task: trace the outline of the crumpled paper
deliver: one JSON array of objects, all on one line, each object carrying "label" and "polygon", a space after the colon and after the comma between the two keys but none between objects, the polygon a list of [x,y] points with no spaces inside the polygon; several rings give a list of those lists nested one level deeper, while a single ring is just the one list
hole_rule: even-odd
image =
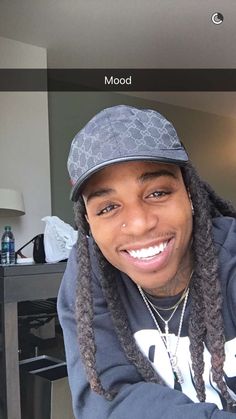
[{"label": "crumpled paper", "polygon": [[45,256],[46,262],[55,263],[65,259],[68,259],[70,251],[74,244],[76,243],[78,235],[78,231],[74,230],[70,225],[66,223],[56,216],[47,216],[41,219],[46,223],[44,234],[44,240]]}]

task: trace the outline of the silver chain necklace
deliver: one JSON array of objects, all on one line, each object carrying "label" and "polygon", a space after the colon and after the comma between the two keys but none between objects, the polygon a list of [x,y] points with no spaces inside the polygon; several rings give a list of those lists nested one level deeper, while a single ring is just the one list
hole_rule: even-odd
[{"label": "silver chain necklace", "polygon": [[[183,322],[186,307],[189,293],[189,287],[185,296],[182,310],[180,320],[178,331],[177,340],[174,352],[173,353],[170,346],[169,333],[169,326],[168,324],[171,319],[175,313],[179,305],[176,306],[168,320],[165,320],[160,314],[155,307],[147,297],[144,293],[141,287],[137,285],[139,291],[148,310],[160,335],[161,338],[166,348],[170,361],[174,377],[181,385],[184,382],[182,374],[178,366],[178,361],[177,354],[180,338]],[[153,313],[152,308],[155,312],[165,324],[165,333],[162,333],[161,329]]]},{"label": "silver chain necklace", "polygon": [[[180,304],[184,299],[186,295],[187,291],[189,287],[189,283],[188,283],[181,296],[179,300],[172,306],[167,308],[163,307],[160,307],[155,304],[152,303],[154,307],[158,310],[165,311],[171,311],[173,310],[180,305]],[[145,294],[149,302],[150,302],[149,295],[146,291]],[[190,278],[191,280],[191,277]]]}]

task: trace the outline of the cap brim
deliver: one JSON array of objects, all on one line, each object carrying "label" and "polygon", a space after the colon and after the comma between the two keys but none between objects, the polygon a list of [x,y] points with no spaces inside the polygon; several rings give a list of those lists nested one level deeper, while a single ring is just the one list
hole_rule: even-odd
[{"label": "cap brim", "polygon": [[[106,167],[115,164],[127,162],[132,161],[144,161],[157,162],[169,164],[175,164],[179,166],[183,166],[189,161],[187,153],[183,149],[179,150],[179,154],[178,158],[163,157],[155,156],[129,156],[121,158],[108,160],[88,170],[78,179],[76,183],[73,187],[70,194],[70,198],[73,202],[77,201],[85,182],[94,174]],[[176,149],[175,151],[175,156],[178,154]]]}]

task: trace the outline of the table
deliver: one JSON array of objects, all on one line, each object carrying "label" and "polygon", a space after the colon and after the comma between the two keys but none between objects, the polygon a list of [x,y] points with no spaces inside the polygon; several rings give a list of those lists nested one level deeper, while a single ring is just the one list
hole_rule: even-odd
[{"label": "table", "polygon": [[53,298],[57,297],[58,291],[65,268],[67,262],[61,262],[53,264],[45,263],[46,264],[5,265],[0,265],[0,293],[1,319],[2,349],[0,360],[1,381],[3,384],[3,393],[1,396],[1,406],[0,417],[6,419],[21,419],[20,396],[19,371],[18,344],[18,314],[17,303],[23,301]]}]

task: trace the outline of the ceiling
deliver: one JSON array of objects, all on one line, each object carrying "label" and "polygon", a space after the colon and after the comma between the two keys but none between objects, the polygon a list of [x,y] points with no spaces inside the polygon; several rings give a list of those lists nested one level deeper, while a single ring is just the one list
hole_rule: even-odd
[{"label": "ceiling", "polygon": [[[48,67],[53,68],[236,68],[236,4],[234,0],[167,0],[30,0],[0,0],[0,36],[47,48],[48,58]],[[141,92],[139,96],[195,108],[236,118],[236,93],[171,93]],[[223,23],[219,25],[212,24],[211,17],[214,12],[221,12],[224,17]]]}]

